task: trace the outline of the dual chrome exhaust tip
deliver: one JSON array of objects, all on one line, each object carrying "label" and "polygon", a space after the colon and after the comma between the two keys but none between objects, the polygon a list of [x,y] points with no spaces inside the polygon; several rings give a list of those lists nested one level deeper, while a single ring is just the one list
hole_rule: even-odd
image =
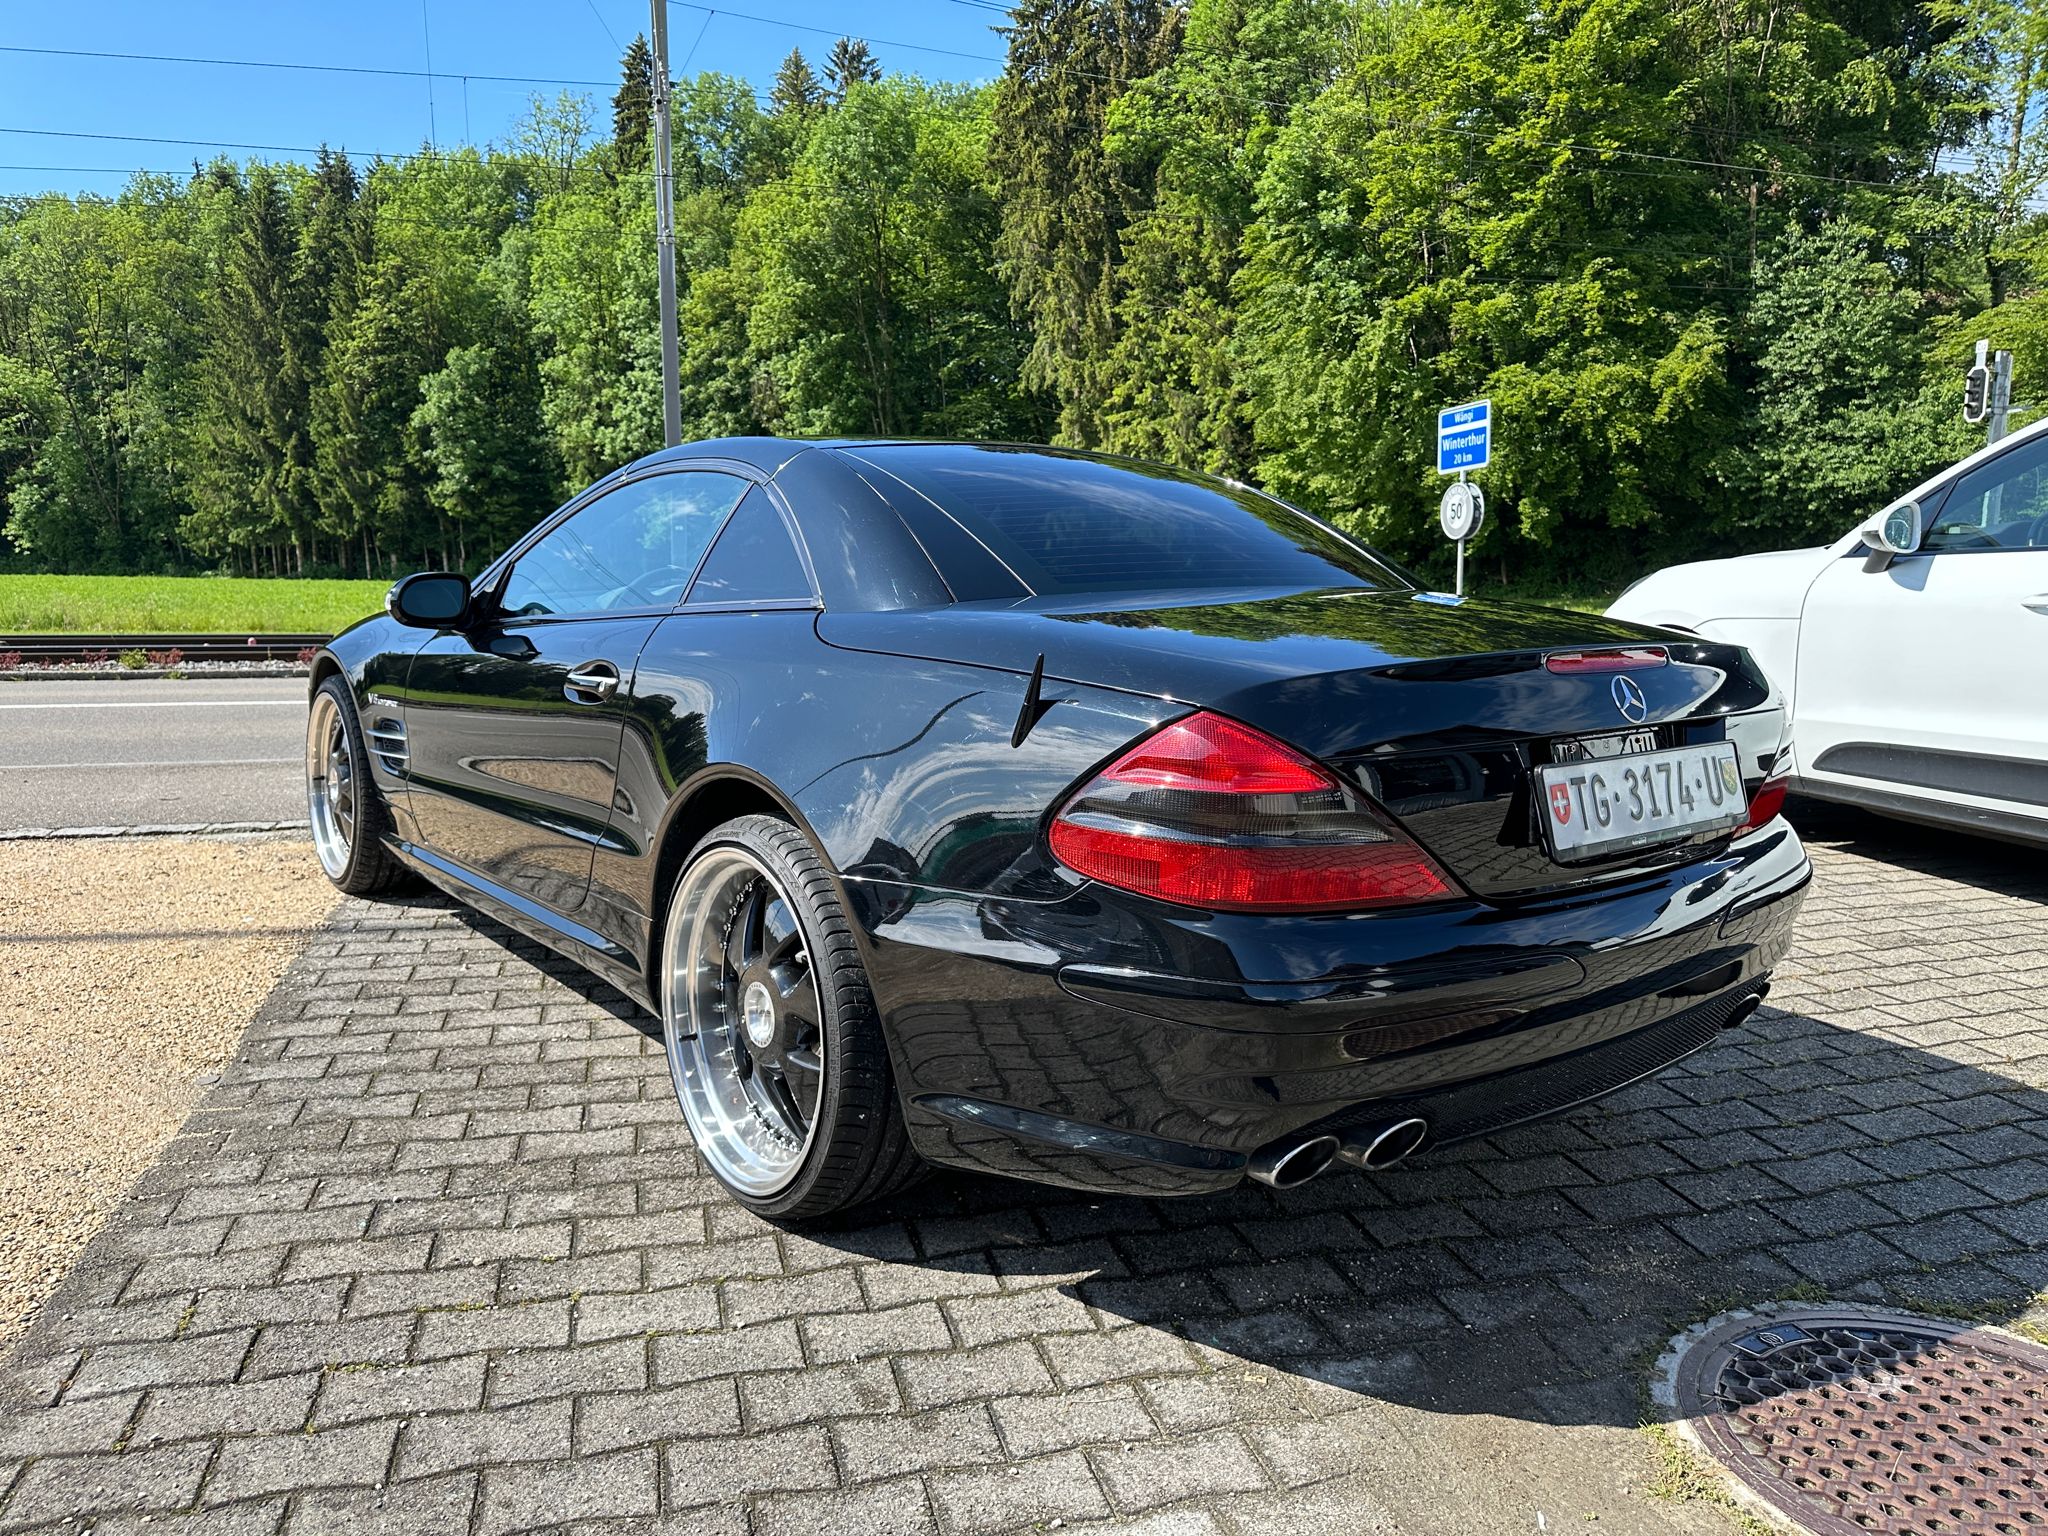
[{"label": "dual chrome exhaust tip", "polygon": [[1259,1150],[1250,1160],[1247,1170],[1249,1177],[1274,1189],[1292,1189],[1311,1180],[1339,1161],[1370,1172],[1390,1168],[1421,1147],[1428,1140],[1429,1124],[1417,1116],[1398,1119],[1348,1130],[1341,1135],[1326,1133],[1282,1140]]},{"label": "dual chrome exhaust tip", "polygon": [[[1388,1170],[1428,1144],[1431,1126],[1422,1117],[1408,1116],[1348,1129],[1339,1134],[1329,1132],[1280,1139],[1253,1154],[1247,1168],[1248,1177],[1277,1190],[1296,1188],[1341,1162],[1366,1171]],[[1732,1030],[1747,1022],[1760,1008],[1770,988],[1764,982],[1738,1000],[1719,1024],[1723,1030]]]},{"label": "dual chrome exhaust tip", "polygon": [[1770,988],[1766,985],[1758,988],[1738,1001],[1732,1010],[1720,1021],[1721,1030],[1733,1030],[1748,1022],[1761,1007]]},{"label": "dual chrome exhaust tip", "polygon": [[1405,1117],[1376,1126],[1363,1128],[1346,1133],[1336,1154],[1340,1160],[1367,1171],[1378,1171],[1390,1168],[1421,1148],[1429,1137],[1429,1123],[1418,1117]]}]

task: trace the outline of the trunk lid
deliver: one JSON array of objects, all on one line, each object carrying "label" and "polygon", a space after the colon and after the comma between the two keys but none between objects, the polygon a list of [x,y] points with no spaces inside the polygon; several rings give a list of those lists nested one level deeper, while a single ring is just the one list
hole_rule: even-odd
[{"label": "trunk lid", "polygon": [[[819,616],[819,635],[831,645],[1029,672],[1042,652],[1050,701],[1060,679],[1162,697],[1243,720],[1339,768],[1389,810],[1469,889],[1486,896],[1534,894],[1671,864],[1729,836],[1701,835],[1584,864],[1561,865],[1550,859],[1537,812],[1534,775],[1566,741],[1592,741],[1596,755],[1627,747],[1689,745],[1738,736],[1743,777],[1752,790],[1778,751],[1782,722],[1762,675],[1739,648],[1587,614],[1530,605],[1407,592],[1348,591],[1267,595],[1194,605],[1142,598],[1070,599]],[[1610,673],[1556,673],[1544,662],[1554,652],[1647,643],[1665,648],[1670,664],[1629,672],[1648,706],[1639,722],[1619,714]]]}]

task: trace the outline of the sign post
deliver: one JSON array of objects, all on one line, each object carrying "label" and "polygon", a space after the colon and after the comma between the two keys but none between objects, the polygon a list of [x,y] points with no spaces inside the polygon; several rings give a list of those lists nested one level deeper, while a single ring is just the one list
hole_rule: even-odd
[{"label": "sign post", "polygon": [[1440,525],[1444,533],[1456,543],[1457,559],[1455,592],[1459,597],[1463,595],[1465,543],[1477,533],[1483,524],[1485,509],[1483,492],[1478,486],[1467,481],[1462,478],[1447,487],[1440,501]]},{"label": "sign post", "polygon": [[1440,527],[1455,542],[1457,553],[1455,594],[1463,596],[1465,545],[1483,526],[1485,503],[1480,487],[1467,481],[1468,472],[1484,468],[1490,461],[1492,416],[1490,400],[1484,399],[1439,410],[1437,417],[1437,468],[1440,475],[1456,474],[1458,480],[1447,488],[1440,503]]}]

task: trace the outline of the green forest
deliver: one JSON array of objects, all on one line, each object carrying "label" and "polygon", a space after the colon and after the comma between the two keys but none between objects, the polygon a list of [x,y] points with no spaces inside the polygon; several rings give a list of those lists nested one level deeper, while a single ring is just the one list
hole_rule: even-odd
[{"label": "green forest", "polygon": [[[713,73],[675,82],[675,194],[685,436],[879,434],[1049,441],[1222,472],[1296,500],[1432,572],[1449,560],[1435,523],[1434,410],[1488,395],[1498,421],[1479,571],[1518,584],[1596,586],[1672,559],[1830,538],[1983,436],[1960,419],[1961,379],[1979,335],[2015,351],[2019,407],[2048,392],[2048,218],[2042,211],[2048,6],[2025,0],[1030,0],[1011,12],[1001,75],[971,87],[902,74],[852,39],[815,63],[792,51],[769,90]],[[138,173],[120,194],[0,200],[0,571],[379,576],[421,566],[475,567],[578,486],[661,444],[649,54],[633,44],[615,98],[540,97],[502,144],[358,162],[336,148],[297,163],[212,161],[175,176]]]}]

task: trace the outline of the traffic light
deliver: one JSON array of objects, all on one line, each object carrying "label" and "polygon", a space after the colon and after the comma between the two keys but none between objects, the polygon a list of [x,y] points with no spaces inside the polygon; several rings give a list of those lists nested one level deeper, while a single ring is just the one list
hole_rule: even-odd
[{"label": "traffic light", "polygon": [[1966,422],[1973,424],[1982,424],[1989,413],[1992,379],[1990,367],[1981,362],[1969,369],[1966,376],[1963,412]]}]

